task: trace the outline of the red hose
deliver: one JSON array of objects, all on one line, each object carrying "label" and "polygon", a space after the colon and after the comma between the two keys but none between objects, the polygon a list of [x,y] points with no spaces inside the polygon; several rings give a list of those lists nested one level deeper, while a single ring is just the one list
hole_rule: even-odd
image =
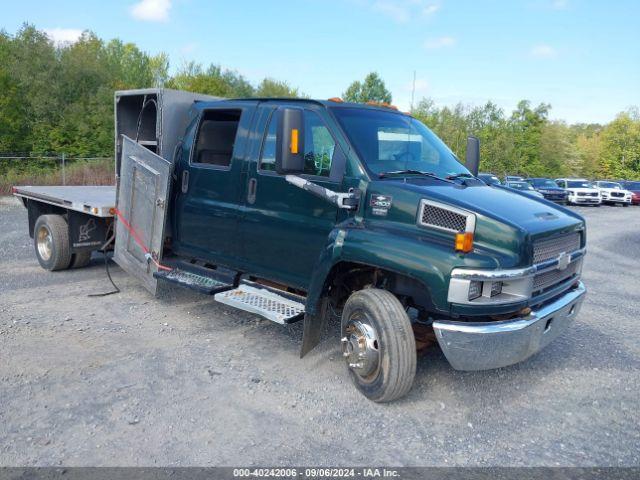
[{"label": "red hose", "polygon": [[136,242],[142,249],[148,258],[156,265],[158,269],[169,271],[173,270],[172,269],[159,263],[153,256],[138,234],[135,230],[124,217],[120,211],[116,208],[112,208],[111,210],[118,218],[133,237]]}]

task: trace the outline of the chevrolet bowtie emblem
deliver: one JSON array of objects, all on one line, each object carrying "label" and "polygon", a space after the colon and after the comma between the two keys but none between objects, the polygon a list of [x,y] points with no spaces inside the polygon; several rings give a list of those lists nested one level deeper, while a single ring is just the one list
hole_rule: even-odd
[{"label": "chevrolet bowtie emblem", "polygon": [[562,252],[558,257],[558,269],[561,270],[565,270],[568,266],[570,262],[570,255],[565,252]]}]

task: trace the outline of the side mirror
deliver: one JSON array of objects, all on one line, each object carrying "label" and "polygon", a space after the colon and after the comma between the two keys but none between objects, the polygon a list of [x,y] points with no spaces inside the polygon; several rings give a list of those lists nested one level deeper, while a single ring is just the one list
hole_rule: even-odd
[{"label": "side mirror", "polygon": [[470,172],[475,176],[477,176],[479,171],[480,153],[480,143],[478,138],[473,136],[469,136],[467,140],[467,145],[466,154],[465,165]]},{"label": "side mirror", "polygon": [[303,110],[298,108],[286,108],[277,112],[279,116],[278,120],[277,133],[276,165],[276,172],[280,174],[298,174],[304,172],[304,125]]}]

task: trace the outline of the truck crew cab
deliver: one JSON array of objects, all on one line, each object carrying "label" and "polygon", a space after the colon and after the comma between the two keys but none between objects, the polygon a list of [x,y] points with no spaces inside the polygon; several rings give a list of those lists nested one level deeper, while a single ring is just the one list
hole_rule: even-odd
[{"label": "truck crew cab", "polygon": [[[340,317],[342,352],[350,375],[358,389],[371,400],[385,403],[408,393],[416,371],[416,332],[431,331],[451,365],[458,370],[481,370],[506,366],[527,359],[564,331],[577,314],[586,291],[580,279],[586,239],[585,221],[574,212],[516,191],[492,188],[477,179],[478,142],[470,137],[467,153],[468,170],[428,128],[412,117],[386,106],[344,103],[338,100],[248,99],[194,101],[178,118],[167,118],[169,109],[161,107],[172,91],[154,90],[116,93],[116,152],[117,192],[115,254],[116,262],[154,292],[158,281],[171,282],[214,295],[217,301],[253,312],[282,324],[304,319],[302,357],[317,345],[329,316]],[[118,107],[137,95],[156,99],[157,116],[144,114],[145,107],[127,121]],[[50,249],[65,248],[61,235],[51,237]],[[66,221],[64,208],[54,210],[57,224]],[[140,141],[140,130],[154,132],[152,141]],[[17,188],[27,205],[38,200]],[[30,221],[37,222],[38,207],[30,206]],[[147,116],[154,128],[144,129]],[[173,135],[177,122],[184,131]],[[38,234],[33,239],[38,254]]]}]

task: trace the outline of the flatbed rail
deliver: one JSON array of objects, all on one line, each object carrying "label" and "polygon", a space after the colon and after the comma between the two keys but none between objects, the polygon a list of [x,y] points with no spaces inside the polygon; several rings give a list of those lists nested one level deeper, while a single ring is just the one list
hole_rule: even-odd
[{"label": "flatbed rail", "polygon": [[103,218],[109,218],[114,216],[113,209],[116,205],[116,186],[18,186],[13,188],[13,194],[18,197],[37,201],[66,208],[70,210],[76,211]]}]

